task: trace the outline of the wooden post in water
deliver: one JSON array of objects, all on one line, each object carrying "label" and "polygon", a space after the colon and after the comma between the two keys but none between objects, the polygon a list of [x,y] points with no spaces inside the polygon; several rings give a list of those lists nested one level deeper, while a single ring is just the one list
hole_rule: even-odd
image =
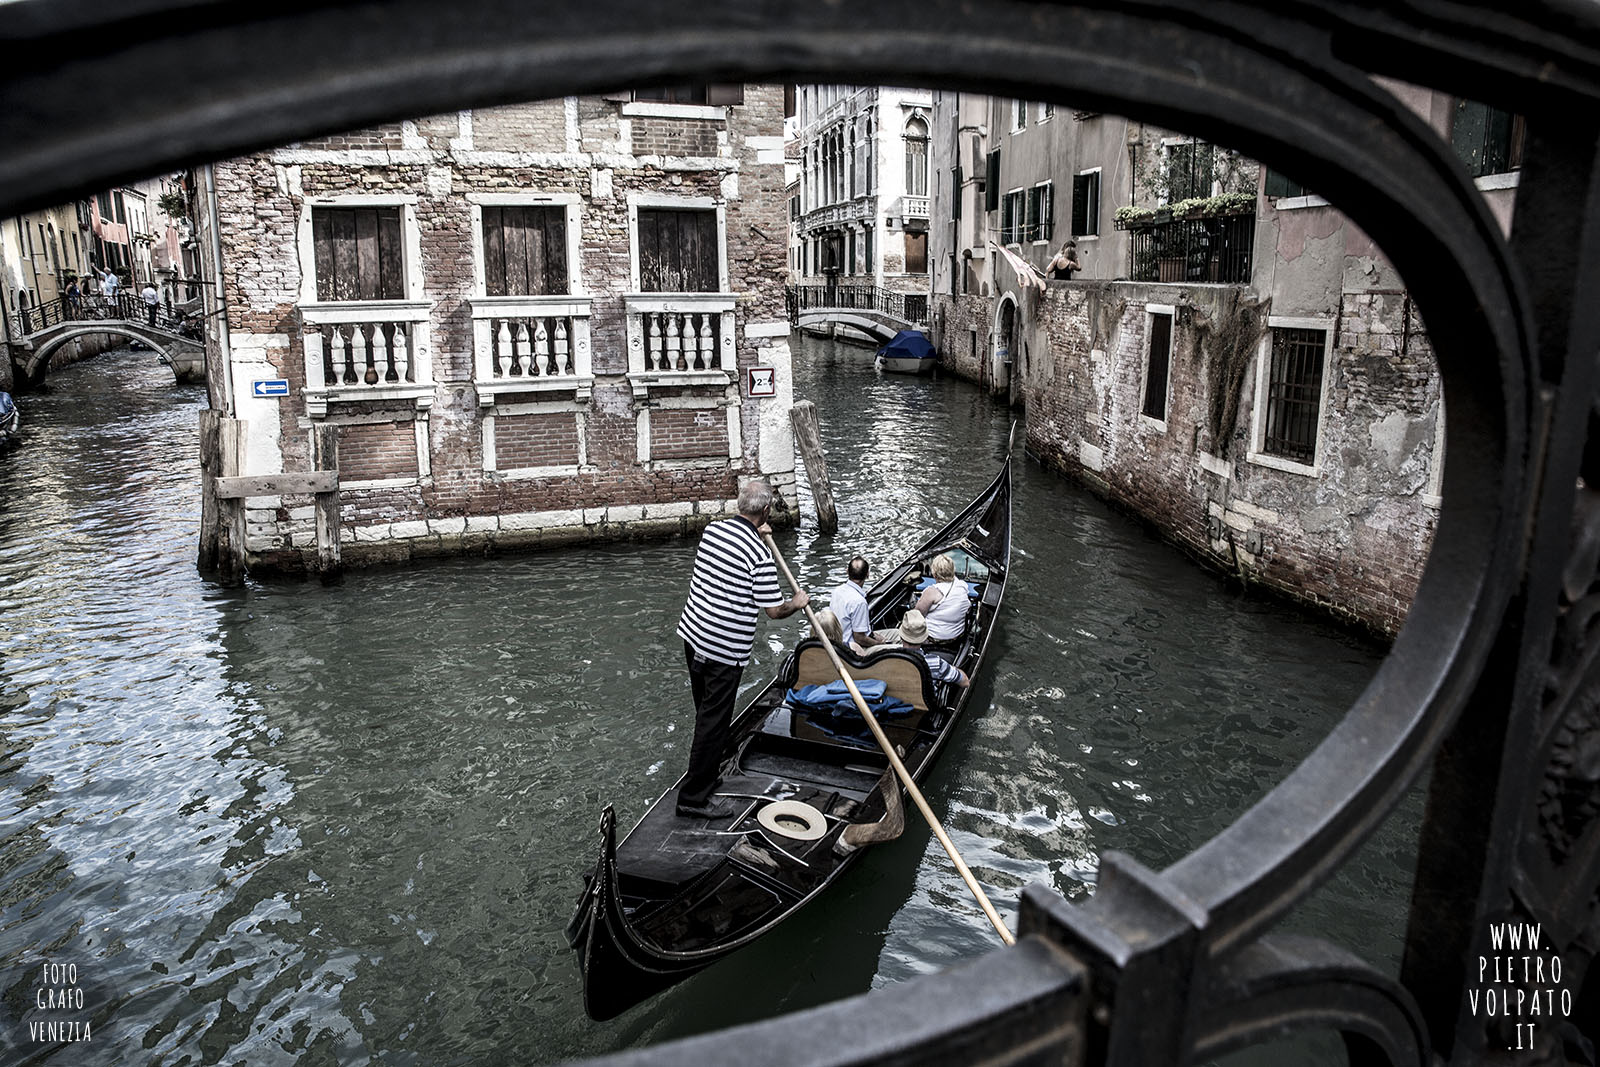
[{"label": "wooden post in water", "polygon": [[[243,582],[246,566],[244,498],[223,495],[218,497],[218,545],[217,578],[225,584],[236,585]],[[221,418],[219,422],[219,478],[237,478],[243,473],[246,439],[246,423],[237,419]]]},{"label": "wooden post in water", "polygon": [[[317,560],[315,569],[325,583],[338,578],[342,570],[340,535],[340,494],[336,479],[332,490],[314,493]],[[331,471],[338,477],[338,429],[336,425],[320,424],[309,429],[312,472]]]},{"label": "wooden post in water", "polygon": [[796,438],[812,490],[817,509],[819,530],[825,534],[837,531],[837,515],[821,442],[816,406],[810,400],[800,400],[791,407],[790,415]]},{"label": "wooden post in water", "polygon": [[220,472],[220,423],[222,412],[216,409],[207,409],[200,412],[200,450],[202,505],[197,568],[202,575],[211,576],[217,571],[219,553],[218,530],[219,503],[216,493],[216,479]]}]

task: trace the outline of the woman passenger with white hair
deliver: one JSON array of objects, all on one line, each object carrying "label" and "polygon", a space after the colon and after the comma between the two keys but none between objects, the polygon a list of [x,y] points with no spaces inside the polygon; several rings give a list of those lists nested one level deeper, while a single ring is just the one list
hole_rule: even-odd
[{"label": "woman passenger with white hair", "polygon": [[931,561],[930,569],[934,582],[919,598],[916,608],[926,619],[928,640],[933,645],[949,644],[958,640],[964,632],[970,603],[966,581],[956,578],[953,560],[947,554],[940,554]]},{"label": "woman passenger with white hair", "polygon": [[863,651],[853,640],[847,643],[844,639],[842,624],[835,612],[829,608],[825,608],[815,613],[817,626],[813,630],[811,637],[829,640],[835,647],[846,649],[858,656],[863,655]]}]

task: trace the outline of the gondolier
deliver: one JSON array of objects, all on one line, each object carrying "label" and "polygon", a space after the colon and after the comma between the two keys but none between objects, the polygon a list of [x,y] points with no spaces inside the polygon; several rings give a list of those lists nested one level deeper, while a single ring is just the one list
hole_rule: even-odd
[{"label": "gondolier", "polygon": [[802,590],[786,601],[782,595],[773,558],[760,538],[771,528],[767,524],[775,494],[766,482],[753,479],[740,491],[737,516],[708,525],[697,549],[688,598],[676,632],[682,637],[696,710],[696,720],[688,771],[679,792],[677,812],[686,815],[715,815],[712,798],[719,783],[719,766],[742,674],[753,647],[757,613],[763,609],[770,618],[781,619],[801,609],[810,599]]}]

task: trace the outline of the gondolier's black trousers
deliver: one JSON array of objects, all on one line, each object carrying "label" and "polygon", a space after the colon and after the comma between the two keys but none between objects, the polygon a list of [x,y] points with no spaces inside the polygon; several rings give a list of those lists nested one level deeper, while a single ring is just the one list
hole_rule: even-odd
[{"label": "gondolier's black trousers", "polygon": [[678,803],[697,807],[708,803],[720,783],[719,773],[721,757],[729,736],[729,728],[743,669],[700,657],[686,641],[684,647],[696,712],[695,728],[687,775],[681,788]]}]

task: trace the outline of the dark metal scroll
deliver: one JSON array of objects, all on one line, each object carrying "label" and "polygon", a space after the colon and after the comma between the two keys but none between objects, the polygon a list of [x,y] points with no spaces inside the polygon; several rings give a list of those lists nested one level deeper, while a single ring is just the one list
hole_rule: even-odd
[{"label": "dark metal scroll", "polygon": [[[529,11],[507,0],[441,6],[431,0],[284,6],[138,0],[108,10],[52,0],[20,0],[0,30],[0,216],[184,164],[375,122],[497,102],[614,89],[619,70],[641,84],[749,78],[944,85],[1131,115],[1230,145],[1316,187],[1383,244],[1427,320],[1446,386],[1449,457],[1436,542],[1405,629],[1374,681],[1320,747],[1275,790],[1215,839],[1162,873],[1107,855],[1095,898],[1075,906],[1036,886],[1023,899],[1023,943],[953,972],[790,1018],[618,1058],[626,1062],[899,1062],[973,1058],[1121,1064],[1187,1063],[1307,1025],[1341,1031],[1355,1061],[1479,1063],[1506,1056],[1506,1037],[1465,1006],[1490,923],[1539,923],[1576,1003],[1564,1026],[1543,1030],[1532,1063],[1573,1055],[1600,1036],[1600,902],[1600,502],[1578,479],[1600,487],[1594,372],[1600,337],[1600,10],[1555,0],[1496,7],[1423,0],[1381,5],[1351,0],[1134,3],[899,1],[868,4],[714,0],[679,5],[613,0]],[[1282,938],[1268,930],[1355,851],[1426,768],[1430,793],[1400,981],[1316,941]],[[1529,130],[1510,243],[1440,139],[1368,75],[1382,73],[1524,114]],[[115,123],[58,87],[117,84]]]}]

